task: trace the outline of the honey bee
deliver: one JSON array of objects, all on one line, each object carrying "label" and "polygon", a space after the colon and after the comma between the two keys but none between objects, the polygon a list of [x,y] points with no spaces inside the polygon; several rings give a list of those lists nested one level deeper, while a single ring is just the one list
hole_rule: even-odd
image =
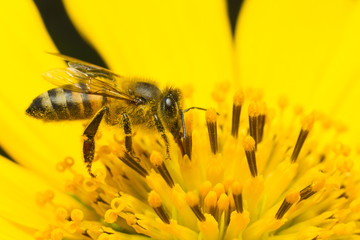
[{"label": "honey bee", "polygon": [[103,118],[108,125],[122,127],[125,134],[125,148],[128,153],[132,153],[132,125],[137,125],[156,130],[160,133],[166,147],[166,154],[169,159],[169,141],[165,130],[170,132],[183,154],[184,152],[181,138],[185,135],[184,118],[182,107],[182,95],[180,90],[176,88],[167,88],[162,91],[153,82],[123,77],[107,69],[70,57],[55,53],[50,53],[66,60],[69,67],[47,71],[43,75],[45,79],[59,87],[47,91],[36,97],[26,111],[27,115],[46,121],[56,121],[69,120],[92,119],[84,131],[83,154],[88,170],[91,176],[91,165],[94,158],[95,142],[94,137]]}]

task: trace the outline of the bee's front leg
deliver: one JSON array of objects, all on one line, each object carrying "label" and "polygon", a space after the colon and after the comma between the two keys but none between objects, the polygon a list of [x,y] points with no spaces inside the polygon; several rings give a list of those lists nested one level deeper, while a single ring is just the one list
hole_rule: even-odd
[{"label": "bee's front leg", "polygon": [[154,114],[153,117],[154,117],[155,125],[157,129],[160,133],[162,138],[163,138],[166,148],[166,154],[167,154],[166,158],[170,159],[170,148],[168,139],[165,133],[165,129],[162,123],[157,114]]},{"label": "bee's front leg", "polygon": [[94,158],[95,150],[95,142],[94,138],[96,134],[101,121],[103,118],[104,114],[108,111],[108,107],[104,107],[98,111],[95,116],[88,125],[85,130],[83,134],[84,138],[83,148],[83,152],[84,160],[87,165],[88,170],[89,174],[93,177],[96,177],[92,174],[91,169],[92,163]]}]

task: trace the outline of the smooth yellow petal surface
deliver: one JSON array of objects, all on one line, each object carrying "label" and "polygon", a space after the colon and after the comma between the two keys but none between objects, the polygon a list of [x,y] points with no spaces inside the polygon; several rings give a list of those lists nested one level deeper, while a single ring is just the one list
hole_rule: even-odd
[{"label": "smooth yellow petal surface", "polygon": [[62,61],[45,53],[44,51],[57,52],[47,33],[35,6],[31,1],[24,1],[20,4],[12,1],[7,1],[2,5],[0,17],[0,28],[3,36],[0,40],[2,75],[2,85],[0,89],[0,103],[2,111],[2,116],[0,120],[0,128],[2,133],[0,137],[0,144],[11,156],[22,164],[58,182],[59,175],[55,174],[55,163],[69,154],[80,159],[81,145],[80,138],[82,131],[81,124],[43,124],[41,120],[32,119],[25,115],[25,111],[35,97],[54,86],[46,82],[41,76],[44,71],[65,65]]},{"label": "smooth yellow petal surface", "polygon": [[120,74],[149,78],[176,86],[180,86],[187,83],[191,83],[198,89],[199,101],[204,104],[206,103],[201,96],[208,96],[212,88],[211,83],[233,79],[232,65],[231,34],[227,19],[225,1],[144,1],[114,1],[82,0],[80,1],[65,1],[68,12],[80,31],[90,41],[106,60],[110,67]]},{"label": "smooth yellow petal surface", "polygon": [[351,103],[354,99],[340,103],[339,99],[352,94],[359,95],[360,89],[358,85],[360,61],[358,57],[360,49],[359,44],[359,3],[354,1],[329,1],[325,0],[319,1],[290,1],[278,0],[274,1],[252,0],[245,3],[240,16],[237,28],[236,42],[240,76],[244,84],[263,88],[268,96],[275,98],[282,94],[288,95],[293,102],[305,105],[308,111],[315,109],[323,111],[350,124],[354,123],[349,119],[354,113],[351,106],[350,111],[342,110],[344,106],[340,106],[347,102]]},{"label": "smooth yellow petal surface", "polygon": [[32,240],[34,239],[31,235],[19,230],[19,228],[18,228],[2,218],[0,218],[0,224],[1,228],[0,235],[0,239],[5,240]]},{"label": "smooth yellow petal surface", "polygon": [[0,199],[0,216],[10,222],[15,224],[22,231],[33,233],[37,230],[43,228],[54,220],[55,210],[50,206],[40,206],[36,204],[36,199],[37,193],[46,191],[47,190],[53,190],[55,194],[54,203],[59,206],[81,208],[80,204],[70,197],[58,191],[46,181],[27,170],[23,167],[8,160],[0,156],[0,179],[1,183],[0,188],[2,195]]}]

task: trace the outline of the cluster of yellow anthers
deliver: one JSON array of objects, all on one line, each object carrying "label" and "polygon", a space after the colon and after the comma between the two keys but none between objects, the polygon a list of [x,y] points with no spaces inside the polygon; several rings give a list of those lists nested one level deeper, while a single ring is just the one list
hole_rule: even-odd
[{"label": "cluster of yellow anthers", "polygon": [[239,91],[234,95],[231,116],[231,104],[221,97],[229,95],[225,92],[214,94],[219,114],[212,108],[206,112],[206,129],[201,112],[186,115],[185,123],[187,131],[183,143],[186,155],[182,154],[172,141],[171,159],[163,159],[164,150],[161,140],[144,134],[139,129],[134,139],[134,154],[124,152],[124,142],[117,134],[106,142],[104,136],[98,136],[94,172],[95,178],[74,172],[71,167],[75,161],[70,157],[57,165],[58,171],[69,171],[73,173],[73,177],[66,186],[71,195],[85,206],[86,210],[68,209],[53,203],[54,194],[50,190],[38,195],[39,205],[51,205],[55,213],[48,228],[37,233],[37,239],[180,239],[184,240],[213,239],[337,239],[340,235],[345,239],[352,238],[360,234],[360,220],[359,181],[353,160],[358,157],[358,153],[351,153],[350,148],[337,142],[339,134],[344,129],[320,114],[304,115],[300,107],[290,108],[285,100],[281,100],[275,109],[267,108],[262,99]]}]

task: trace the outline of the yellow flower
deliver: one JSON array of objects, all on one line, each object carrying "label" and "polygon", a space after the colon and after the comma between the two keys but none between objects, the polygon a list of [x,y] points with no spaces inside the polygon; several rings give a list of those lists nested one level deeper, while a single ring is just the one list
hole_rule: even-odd
[{"label": "yellow flower", "polygon": [[[92,168],[95,178],[89,177],[81,157],[83,122],[45,123],[25,116],[25,110],[35,97],[53,87],[41,78],[41,73],[53,68],[64,68],[64,63],[43,51],[56,52],[32,1],[23,1],[20,5],[9,1],[2,8],[0,22],[4,35],[1,40],[3,75],[0,102],[2,112],[0,144],[19,164],[1,158],[0,237],[4,239],[128,239],[356,239],[359,233],[360,202],[359,195],[359,154],[356,150],[359,114],[355,111],[359,91],[358,73],[360,4],[353,1],[274,1],[270,2],[255,0],[245,2],[239,19],[234,42],[228,26],[224,1],[152,2],[87,1],[64,1],[69,14],[80,31],[104,57],[111,69],[123,75],[155,79],[163,86],[169,84],[180,87],[184,95],[184,108],[194,105],[209,108],[206,113],[194,110],[185,116],[186,136],[183,142],[186,155],[182,155],[174,140],[170,139],[170,159],[165,158],[165,149],[160,134],[140,128],[135,130],[133,136],[134,155],[124,151],[124,135],[122,129],[101,127],[96,138],[95,160]],[[344,135],[344,126],[339,119],[348,124],[350,134]],[[286,97],[277,98],[281,94],[289,95],[290,103]],[[315,107],[323,112],[311,112]]]}]

